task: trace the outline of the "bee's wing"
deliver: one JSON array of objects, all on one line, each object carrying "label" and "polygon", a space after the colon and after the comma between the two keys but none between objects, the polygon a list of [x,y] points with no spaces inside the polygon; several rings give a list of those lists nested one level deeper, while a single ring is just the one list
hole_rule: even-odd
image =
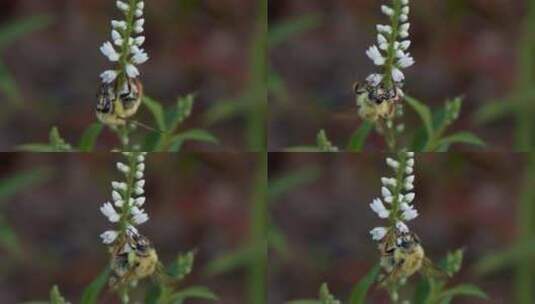
[{"label": "bee's wing", "polygon": [[425,257],[422,263],[422,266],[420,270],[420,273],[427,278],[432,278],[442,280],[448,279],[449,277],[447,273],[435,266],[429,258]]}]

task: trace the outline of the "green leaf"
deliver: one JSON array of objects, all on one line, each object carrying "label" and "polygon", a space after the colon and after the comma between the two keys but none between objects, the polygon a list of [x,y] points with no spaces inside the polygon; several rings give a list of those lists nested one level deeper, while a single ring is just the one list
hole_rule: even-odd
[{"label": "green leaf", "polygon": [[366,275],[366,276],[361,279],[358,283],[354,285],[351,295],[350,300],[350,304],[366,304],[366,296],[370,287],[374,284],[379,274],[380,268],[380,264],[376,264]]},{"label": "green leaf", "polygon": [[439,296],[443,299],[445,299],[448,301],[453,298],[459,296],[466,296],[478,298],[483,299],[488,299],[488,297],[485,292],[482,291],[482,290],[475,286],[470,284],[461,284],[442,292],[441,296]]},{"label": "green leaf", "polygon": [[458,249],[452,252],[449,252],[446,258],[441,261],[440,262],[438,266],[444,271],[451,277],[455,274],[459,272],[462,266],[464,251],[463,249]]},{"label": "green leaf", "polygon": [[364,121],[361,125],[353,134],[350,139],[349,143],[347,147],[347,150],[351,152],[361,152],[364,147],[366,141],[370,133],[373,129],[374,125],[368,121]]},{"label": "green leaf", "polygon": [[239,115],[243,114],[247,109],[247,103],[245,98],[238,98],[238,100],[219,100],[204,113],[203,119],[207,125],[211,125],[222,121],[227,120]]},{"label": "green leaf", "polygon": [[313,14],[310,14],[302,16],[296,17],[286,21],[277,23],[270,27],[268,34],[268,40],[269,48],[273,48],[290,39],[291,38],[317,27],[321,24],[321,20],[319,15]]},{"label": "green leaf", "polygon": [[165,118],[165,113],[163,107],[160,103],[153,99],[147,96],[143,96],[143,102],[145,106],[146,106],[153,116],[154,119],[158,127],[161,131],[167,131],[166,127]]},{"label": "green leaf", "polygon": [[19,241],[15,233],[11,227],[8,223],[6,218],[0,213],[0,248],[4,248],[8,252],[14,257],[18,257],[22,252]]},{"label": "green leaf", "polygon": [[432,138],[434,131],[433,125],[432,114],[430,108],[418,100],[407,95],[404,97],[407,102],[413,109],[418,115],[422,121],[426,130],[426,131],[428,138]]},{"label": "green leaf", "polygon": [[10,22],[10,23],[2,25],[0,28],[0,50],[4,49],[8,45],[12,43],[18,39],[30,33],[44,28],[48,26],[52,23],[53,19],[48,15],[33,15],[35,16],[28,17]]},{"label": "green leaf", "polygon": [[413,301],[410,303],[419,304],[426,304],[427,299],[430,295],[431,289],[430,283],[428,279],[422,278],[418,283],[415,290],[413,297]]},{"label": "green leaf", "polygon": [[65,141],[60,134],[59,130],[55,125],[51,130],[49,134],[49,139],[50,145],[54,148],[55,152],[69,152],[72,150],[72,146]]},{"label": "green leaf", "polygon": [[11,104],[19,106],[21,103],[21,95],[20,90],[17,85],[15,80],[11,75],[6,66],[0,61],[0,92],[3,92]]},{"label": "green leaf", "polygon": [[249,263],[254,257],[257,251],[255,246],[248,246],[236,250],[213,260],[208,263],[203,272],[210,276],[216,275],[229,272],[243,267]]},{"label": "green leaf", "polygon": [[323,283],[320,288],[319,297],[321,304],[341,304],[341,302],[334,297],[330,292],[326,283]]},{"label": "green leaf", "polygon": [[93,123],[86,129],[82,136],[78,145],[78,149],[82,152],[90,152],[94,149],[96,141],[100,135],[103,129],[103,125],[100,123]]},{"label": "green leaf", "polygon": [[5,200],[9,199],[14,195],[44,182],[49,178],[51,174],[51,169],[44,167],[40,167],[42,168],[38,168],[22,171],[17,173],[9,177],[0,180],[0,200]]},{"label": "green leaf", "polygon": [[475,265],[475,269],[476,273],[482,275],[508,268],[517,263],[521,261],[524,261],[532,259],[535,257],[535,240],[529,240],[524,242],[516,244],[507,249],[500,251],[495,252],[488,255],[484,257]]},{"label": "green leaf", "polygon": [[460,132],[449,136],[447,136],[439,140],[439,146],[442,145],[449,145],[453,144],[458,143],[470,144],[482,147],[486,145],[484,141],[472,133],[468,132]]},{"label": "green leaf", "polygon": [[176,135],[171,138],[170,143],[174,148],[170,149],[173,152],[181,147],[183,143],[189,140],[209,143],[216,144],[218,143],[218,139],[213,135],[207,131],[200,129],[192,129]]},{"label": "green leaf", "polygon": [[45,153],[52,152],[57,152],[57,150],[52,146],[49,144],[36,143],[32,144],[28,144],[20,145],[15,148],[16,151],[23,152]]},{"label": "green leaf", "polygon": [[205,287],[199,286],[193,286],[184,289],[180,291],[173,293],[170,299],[170,303],[177,304],[182,304],[187,299],[198,299],[216,301],[218,300],[218,296],[209,289]]},{"label": "green leaf", "polygon": [[334,146],[327,136],[325,130],[320,130],[318,134],[317,135],[317,141],[316,139],[317,145],[319,150],[323,152],[337,152],[340,150],[335,146]]},{"label": "green leaf", "polygon": [[190,251],[185,254],[179,254],[176,259],[174,263],[169,267],[169,275],[178,280],[182,280],[183,279],[192,272],[194,264],[195,258],[195,251]]},{"label": "green leaf", "polygon": [[269,182],[268,197],[270,201],[274,201],[286,193],[287,193],[296,188],[315,181],[320,177],[321,173],[320,167],[313,167],[308,167],[296,170],[291,173],[284,176],[272,179],[271,178]]},{"label": "green leaf", "polygon": [[54,285],[50,292],[50,304],[68,304],[62,296],[57,285]]},{"label": "green leaf", "polygon": [[164,135],[158,132],[149,132],[144,138],[142,148],[143,146],[143,151],[159,152],[163,152],[161,147],[163,142],[164,136]]},{"label": "green leaf", "polygon": [[313,299],[304,299],[300,300],[293,300],[285,303],[288,304],[321,304],[323,303],[319,300]]},{"label": "green leaf", "polygon": [[275,226],[271,225],[268,230],[268,236],[267,234],[268,242],[269,246],[275,250],[278,254],[284,258],[287,258],[290,254],[288,243],[287,239],[283,232]]},{"label": "green leaf", "polygon": [[195,95],[190,94],[184,97],[179,97],[176,105],[171,110],[167,111],[166,120],[167,130],[172,133],[181,123],[191,116],[195,99]]},{"label": "green leaf", "polygon": [[84,289],[81,299],[80,304],[95,304],[99,303],[98,299],[100,294],[102,290],[106,285],[110,273],[109,269],[105,269],[107,270],[102,271],[99,275],[89,286]]}]

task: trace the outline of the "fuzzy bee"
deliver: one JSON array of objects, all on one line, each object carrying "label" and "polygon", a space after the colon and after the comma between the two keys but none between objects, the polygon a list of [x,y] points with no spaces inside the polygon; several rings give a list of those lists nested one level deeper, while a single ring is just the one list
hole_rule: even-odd
[{"label": "fuzzy bee", "polygon": [[354,92],[357,97],[357,105],[359,108],[359,115],[363,118],[370,121],[375,122],[380,119],[385,120],[393,118],[397,103],[400,102],[402,93],[398,86],[396,85],[391,88],[386,88],[383,84],[373,85],[371,82],[367,81],[363,83],[357,82],[354,86]]},{"label": "fuzzy bee", "polygon": [[157,253],[153,247],[149,239],[133,230],[130,229],[110,247],[111,259],[111,268],[112,272],[110,277],[109,284],[112,289],[115,289],[126,284],[133,282],[152,276],[157,271],[160,266]]},{"label": "fuzzy bee", "polygon": [[116,83],[102,83],[98,91],[97,96],[96,114],[98,119],[103,123],[111,126],[124,125],[128,118],[132,117],[138,111],[143,95],[143,88],[142,84],[139,80],[127,78],[127,79],[122,89],[118,89]]},{"label": "fuzzy bee", "polygon": [[417,272],[421,273],[427,277],[443,278],[448,277],[446,273],[434,266],[430,259],[426,257],[424,249],[419,238],[415,233],[409,232],[401,232],[396,229],[391,229],[379,245],[379,249],[381,256],[380,264],[385,272],[380,279],[380,283],[384,286],[397,281],[407,279]]}]

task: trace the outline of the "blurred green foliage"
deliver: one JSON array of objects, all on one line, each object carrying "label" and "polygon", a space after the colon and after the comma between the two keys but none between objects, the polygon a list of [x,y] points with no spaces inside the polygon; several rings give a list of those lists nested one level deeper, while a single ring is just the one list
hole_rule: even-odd
[{"label": "blurred green foliage", "polygon": [[[51,169],[42,167],[18,172],[11,176],[0,180],[0,204],[8,200],[15,195],[24,191],[28,191],[34,187],[43,183],[48,180],[52,173]],[[9,223],[8,219],[3,214],[2,205],[0,205],[0,247],[4,249],[14,258],[18,258],[22,252],[19,240],[14,230]]]},{"label": "blurred green foliage", "polygon": [[486,275],[507,269],[514,269],[515,273],[514,287],[515,291],[515,303],[522,304],[534,303],[535,299],[535,294],[533,290],[533,285],[535,282],[535,273],[532,261],[535,256],[535,187],[533,187],[533,181],[535,181],[535,153],[530,153],[528,157],[528,164],[524,173],[523,185],[521,185],[520,194],[517,211],[517,220],[518,238],[509,248],[505,248],[489,254],[480,259],[474,269],[481,275]]},{"label": "blurred green foliage", "polygon": [[[35,15],[8,22],[0,27],[0,56],[3,54],[4,50],[19,39],[36,31],[41,30],[52,24],[53,20],[51,16],[47,15]],[[12,76],[8,69],[0,59],[0,93],[4,94],[12,106],[18,107],[22,105],[21,100],[21,94],[16,82]],[[3,113],[7,110],[5,107]]]},{"label": "blurred green foliage", "polygon": [[507,117],[513,117],[515,126],[514,131],[514,150],[527,152],[535,149],[535,120],[532,119],[535,114],[535,90],[533,85],[535,82],[535,38],[533,34],[533,28],[535,28],[535,0],[526,0],[526,12],[523,24],[522,35],[517,47],[518,56],[516,81],[513,89],[508,96],[491,101],[480,109],[475,116],[475,120],[481,124],[485,124],[492,123]]}]

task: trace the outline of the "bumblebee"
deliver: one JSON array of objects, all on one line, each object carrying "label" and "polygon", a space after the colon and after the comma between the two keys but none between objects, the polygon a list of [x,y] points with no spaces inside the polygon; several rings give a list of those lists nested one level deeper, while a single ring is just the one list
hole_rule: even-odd
[{"label": "bumblebee", "polygon": [[401,232],[397,229],[393,229],[387,233],[383,240],[379,245],[379,249],[381,256],[380,264],[385,272],[380,279],[381,285],[385,286],[393,282],[404,280],[419,272],[427,277],[445,278],[447,275],[432,264],[430,259],[426,257],[424,249],[419,238],[415,233],[409,232]]},{"label": "bumblebee", "polygon": [[160,264],[156,250],[153,248],[149,239],[133,230],[129,229],[125,235],[119,239],[110,247],[111,259],[111,274],[109,284],[112,289],[116,289],[126,284],[135,282],[142,279],[152,276],[157,270]]},{"label": "bumblebee", "polygon": [[359,115],[363,118],[370,121],[375,122],[380,119],[385,120],[393,118],[395,113],[396,105],[401,99],[401,89],[396,85],[391,88],[386,88],[383,84],[373,85],[368,81],[364,82],[365,83],[357,82],[354,86],[354,92],[357,97],[357,105],[359,108]]},{"label": "bumblebee", "polygon": [[127,79],[123,87],[119,90],[116,83],[102,83],[98,91],[97,96],[96,114],[98,119],[103,123],[111,126],[124,125],[128,118],[132,117],[138,110],[141,104],[143,93],[143,88],[142,84],[139,80],[127,78]]}]

